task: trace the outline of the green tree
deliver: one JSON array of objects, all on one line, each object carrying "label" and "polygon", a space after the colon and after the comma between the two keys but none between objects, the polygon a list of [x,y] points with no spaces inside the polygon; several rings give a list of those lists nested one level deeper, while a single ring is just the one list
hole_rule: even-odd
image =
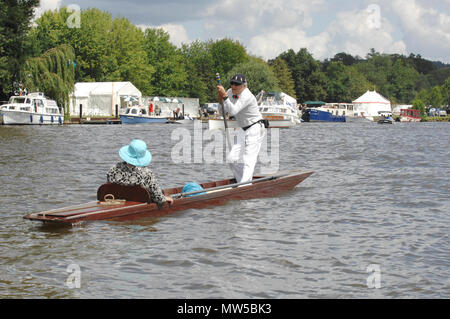
[{"label": "green tree", "polygon": [[[279,91],[277,80],[274,74],[267,63],[260,59],[251,57],[249,61],[237,65],[232,68],[227,74],[226,78],[229,79],[235,74],[240,73],[245,75],[247,80],[249,90],[254,94],[258,94],[261,90],[268,91]],[[230,86],[226,81],[223,86]]]},{"label": "green tree", "polygon": [[216,86],[217,84],[215,77],[216,72],[212,55],[208,43],[197,40],[189,44],[183,44],[181,50],[185,61],[188,80],[185,89],[187,96],[199,98],[200,104],[212,102],[217,100]]},{"label": "green tree", "polygon": [[386,55],[381,55],[376,52],[372,52],[368,54],[368,60],[362,63],[358,63],[355,65],[357,69],[360,73],[364,74],[368,81],[373,84],[375,89],[380,93],[390,99],[391,95],[388,87],[385,86],[388,82],[388,75],[392,67],[392,60]]},{"label": "green tree", "polygon": [[388,76],[387,78],[388,84],[383,87],[389,87],[387,97],[394,97],[398,101],[402,103],[410,103],[416,94],[415,89],[415,83],[419,75],[419,74],[414,67],[410,65],[402,59],[399,59],[393,63],[392,68],[388,72]]},{"label": "green tree", "polygon": [[349,66],[354,64],[358,62],[358,58],[354,57],[351,55],[344,52],[340,52],[342,53],[335,54],[335,56],[330,60],[333,61],[338,62],[338,61],[342,62],[345,66]]},{"label": "green tree", "polygon": [[448,109],[450,105],[450,76],[441,87],[441,92],[447,106]]},{"label": "green tree", "polygon": [[288,67],[285,61],[280,58],[271,61],[270,66],[272,71],[276,77],[280,90],[296,99],[294,83],[291,72],[290,72]]},{"label": "green tree", "polygon": [[169,42],[170,38],[169,34],[162,29],[146,29],[144,39],[144,45],[147,56],[147,61],[155,70],[150,79],[151,89],[149,93],[151,95],[176,96],[186,96],[186,89],[188,76],[182,53],[174,45]]},{"label": "green tree", "polygon": [[348,99],[347,92],[347,85],[348,77],[346,73],[346,68],[344,64],[341,61],[337,62],[331,62],[328,66],[326,70],[327,82],[327,101],[342,102]]},{"label": "green tree", "polygon": [[413,108],[412,106],[412,109],[420,110],[421,111],[421,115],[423,118],[426,114],[425,103],[423,100],[416,98],[412,101]]},{"label": "green tree", "polygon": [[441,94],[441,89],[439,86],[435,86],[430,90],[429,97],[431,105],[436,108],[440,108],[443,104],[444,103],[444,99],[442,93]]},{"label": "green tree", "polygon": [[46,11],[36,22],[37,26],[31,31],[30,36],[33,41],[39,43],[36,48],[38,55],[48,50],[61,44],[67,44],[72,46],[75,52],[76,72],[76,81],[88,82],[91,81],[106,81],[117,76],[119,67],[117,64],[117,60],[113,55],[113,48],[114,44],[112,35],[113,25],[111,14],[95,9],[89,9],[81,12],[81,21],[80,28],[69,28],[66,22],[71,13],[65,7],[57,11]]},{"label": "green tree", "polygon": [[62,8],[58,11],[46,11],[36,22],[36,27],[31,30],[30,37],[34,44],[35,55],[39,55],[52,48],[62,44],[67,44],[73,47],[75,54],[75,79],[82,82],[97,81],[130,81],[145,94],[151,90],[150,80],[155,69],[148,63],[147,56],[144,46],[144,34],[141,29],[130,23],[127,19],[120,17],[113,20],[111,14],[95,9],[82,10],[80,28],[69,28],[67,21],[71,13],[66,8]]},{"label": "green tree", "polygon": [[0,91],[0,96],[3,100],[12,95],[14,90],[17,89],[20,81],[20,70],[25,61],[31,53],[31,46],[27,37],[35,7],[39,5],[39,0],[0,0]]},{"label": "green tree", "polygon": [[89,9],[81,12],[81,28],[77,30],[72,31],[73,39],[73,44],[77,57],[77,68],[79,68],[79,80],[84,82],[95,81],[107,81],[118,78],[114,77],[120,66],[117,64],[117,60],[113,55],[113,47],[114,43],[112,37],[113,22],[111,14],[95,9]]},{"label": "green tree", "polygon": [[368,81],[364,74],[360,73],[354,65],[347,68],[347,95],[343,101],[351,102],[356,99],[362,95],[368,90],[372,89],[374,85]]},{"label": "green tree", "polygon": [[144,43],[144,34],[141,29],[130,23],[129,19],[121,18],[113,19],[111,34],[110,36],[112,45],[110,57],[111,69],[103,78],[108,81],[131,81],[144,95],[150,93],[152,89],[151,79],[155,71],[154,67],[148,63],[147,55]]},{"label": "green tree", "polygon": [[416,95],[414,99],[415,100],[420,100],[424,102],[425,104],[425,106],[429,106],[431,103],[430,94],[429,90],[425,89],[421,89]]},{"label": "green tree", "polygon": [[278,56],[285,61],[292,75],[295,85],[295,95],[299,101],[316,100],[321,100],[326,98],[326,79],[325,75],[321,70],[321,64],[313,58],[306,48],[303,48],[296,53],[291,49],[281,54]]},{"label": "green tree", "polygon": [[368,82],[366,78],[353,66],[347,67],[340,61],[331,61],[328,65],[325,71],[327,79],[327,101],[332,102],[350,102],[358,97],[372,87],[372,84]]},{"label": "green tree", "polygon": [[419,73],[423,74],[427,74],[435,70],[436,70],[436,68],[433,64],[432,62],[422,58],[420,54],[416,55],[412,53],[409,55],[408,60],[412,62],[415,68]]},{"label": "green tree", "polygon": [[28,59],[25,63],[21,73],[21,77],[26,88],[30,91],[41,91],[51,98],[56,100],[60,106],[67,106],[69,101],[69,95],[73,90],[75,82],[74,77],[74,68],[73,63],[75,55],[72,47],[68,45],[61,45],[45,52],[42,56]]},{"label": "green tree", "polygon": [[209,41],[209,47],[215,68],[216,72],[223,74],[227,74],[233,67],[237,65],[248,61],[249,59],[245,47],[238,41],[227,39],[223,39],[214,41]]}]

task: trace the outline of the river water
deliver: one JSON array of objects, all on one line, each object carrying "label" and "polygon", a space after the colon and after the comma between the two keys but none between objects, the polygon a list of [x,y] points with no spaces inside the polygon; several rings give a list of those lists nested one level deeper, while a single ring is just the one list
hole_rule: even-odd
[{"label": "river water", "polygon": [[[200,210],[192,209],[156,219],[147,218],[131,222],[96,221],[73,227],[52,227],[22,219],[24,214],[96,200],[96,188],[104,182],[107,170],[119,160],[118,149],[136,137],[146,141],[153,155],[151,166],[164,187],[178,186],[190,181],[200,182],[230,177],[231,173],[225,163],[211,163],[201,157],[176,163],[172,153],[180,141],[173,138],[175,129],[181,135],[195,135],[193,126],[157,125],[0,126],[0,298],[450,298],[449,178],[450,123],[397,123],[393,125],[380,125],[373,123],[303,123],[295,128],[273,132],[268,135],[279,139],[278,169],[302,169],[316,172],[292,191],[278,197],[231,202],[224,206]],[[270,149],[276,156],[276,145],[270,140]],[[192,139],[192,155],[198,148],[194,144],[198,137]]]}]

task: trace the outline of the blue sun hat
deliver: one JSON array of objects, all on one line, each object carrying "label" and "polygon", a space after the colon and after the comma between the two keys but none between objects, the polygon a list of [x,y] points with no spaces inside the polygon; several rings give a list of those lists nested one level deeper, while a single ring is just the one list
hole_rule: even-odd
[{"label": "blue sun hat", "polygon": [[143,140],[135,139],[130,142],[130,144],[125,146],[120,149],[119,154],[122,159],[126,162],[130,164],[135,166],[142,167],[147,166],[151,161],[152,157],[151,153],[147,149],[147,145]]}]

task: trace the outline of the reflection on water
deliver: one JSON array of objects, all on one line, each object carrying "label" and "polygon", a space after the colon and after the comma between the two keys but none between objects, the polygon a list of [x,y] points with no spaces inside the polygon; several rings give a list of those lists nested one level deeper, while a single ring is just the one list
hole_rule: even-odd
[{"label": "reflection on water", "polygon": [[[101,221],[70,227],[37,224],[21,219],[24,214],[96,200],[96,188],[104,182],[107,170],[119,160],[118,149],[134,138],[145,139],[153,155],[151,166],[164,188],[182,185],[188,181],[200,182],[230,177],[230,172],[225,165],[201,163],[173,164],[170,159],[172,125],[77,125],[56,127],[0,126],[0,213],[3,218],[0,222],[1,251],[0,298],[305,298],[342,298],[449,298],[449,290],[449,179],[450,167],[448,160],[450,132],[448,123],[399,123],[389,126],[366,123],[304,123],[293,129],[280,131],[280,169],[308,169],[316,172],[294,190],[276,198],[255,199],[202,210],[192,209],[156,219],[150,218],[127,222]],[[65,283],[70,273],[66,271],[71,264],[79,265],[81,272],[81,288],[69,289]],[[378,265],[381,288],[368,289],[368,265]]]}]

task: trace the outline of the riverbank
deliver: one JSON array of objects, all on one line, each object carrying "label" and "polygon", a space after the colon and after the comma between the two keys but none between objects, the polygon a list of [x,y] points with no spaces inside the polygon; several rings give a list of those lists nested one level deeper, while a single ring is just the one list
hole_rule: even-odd
[{"label": "riverbank", "polygon": [[426,117],[422,118],[421,122],[450,122],[450,116],[446,116],[442,117]]},{"label": "riverbank", "polygon": [[[450,116],[440,117],[433,117],[425,116],[427,117],[423,117],[420,122],[450,122]],[[398,122],[400,121],[400,117],[401,116],[397,115],[395,116],[394,117],[394,121]],[[378,119],[377,116],[374,120],[375,121],[379,120]]]}]

